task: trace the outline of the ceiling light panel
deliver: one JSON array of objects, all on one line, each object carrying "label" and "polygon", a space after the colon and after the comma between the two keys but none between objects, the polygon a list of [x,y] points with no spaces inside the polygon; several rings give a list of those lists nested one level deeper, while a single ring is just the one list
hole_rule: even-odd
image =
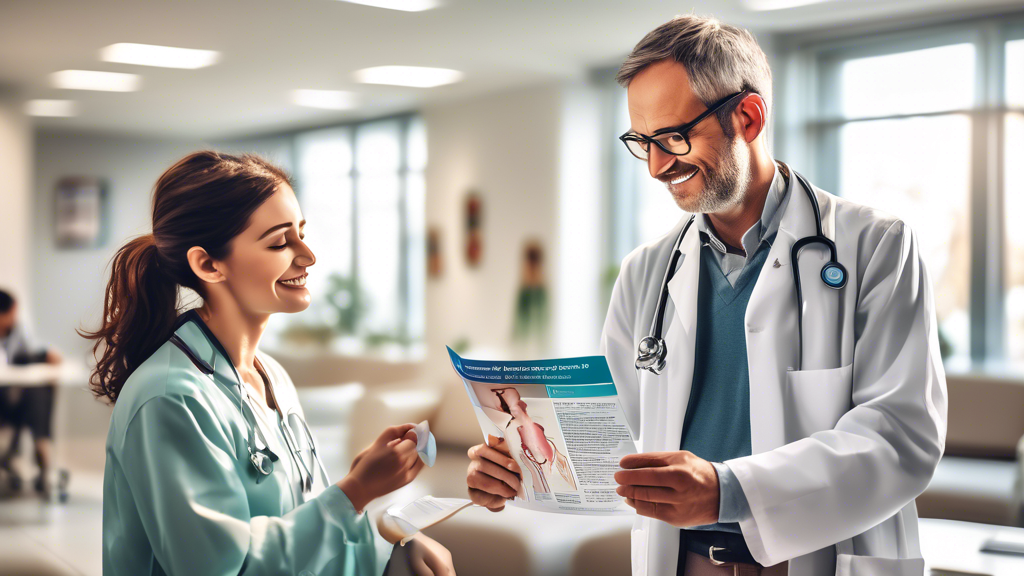
[{"label": "ceiling light panel", "polygon": [[130,43],[118,43],[106,47],[100,50],[100,57],[103,61],[157,67],[188,69],[196,69],[212,65],[219,61],[220,53],[216,51],[172,47]]},{"label": "ceiling light panel", "polygon": [[31,116],[44,117],[69,117],[76,116],[78,112],[78,107],[76,102],[71,100],[52,100],[41,99],[26,101],[24,109],[25,113]]},{"label": "ceiling light panel", "polygon": [[436,0],[340,0],[344,2],[399,11],[416,12],[428,10],[438,7],[441,3]]},{"label": "ceiling light panel", "polygon": [[832,0],[743,0],[742,4],[747,10],[754,11],[772,11],[781,10],[824,3],[834,1]]},{"label": "ceiling light panel", "polygon": [[457,70],[434,68],[403,66],[382,66],[363,69],[355,72],[354,77],[357,82],[364,83],[426,88],[439,86],[459,82],[463,77],[463,73]]},{"label": "ceiling light panel", "polygon": [[296,104],[301,106],[325,109],[337,110],[350,109],[356,106],[356,95],[350,92],[327,90],[299,89],[292,92],[292,101]]},{"label": "ceiling light panel", "polygon": [[128,92],[139,90],[141,84],[141,77],[134,74],[79,70],[65,70],[51,74],[51,83],[53,87],[65,89]]}]

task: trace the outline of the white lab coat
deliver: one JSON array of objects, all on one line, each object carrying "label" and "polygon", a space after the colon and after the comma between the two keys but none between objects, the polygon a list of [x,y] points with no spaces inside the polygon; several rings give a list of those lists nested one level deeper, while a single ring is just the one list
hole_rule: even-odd
[{"label": "white lab coat", "polygon": [[[789,199],[775,240],[749,300],[745,320],[749,382],[752,455],[728,461],[750,505],[753,516],[739,524],[754,559],[766,566],[788,560],[790,576],[923,574],[915,499],[927,486],[944,449],[947,407],[945,378],[939,352],[932,286],[920,255],[917,237],[901,220],[813,188],[821,209],[824,234],[836,242],[839,260],[848,270],[848,283],[840,292],[825,287],[818,275],[826,252],[815,244],[801,251],[800,266],[805,305],[803,366],[824,368],[797,370],[797,309],[790,253],[796,240],[815,233],[813,207],[796,178],[789,178]],[[625,260],[614,290],[602,337],[602,352],[606,355],[632,432],[641,452],[678,450],[693,375],[700,245],[696,226],[692,226],[682,244],[679,268],[670,283],[664,335],[668,351],[666,370],[659,376],[634,369],[637,345],[650,331],[663,277],[684,219],[669,234],[632,252]],[[632,563],[634,576],[674,576],[679,550],[679,529],[660,521],[638,516],[632,534]]]}]

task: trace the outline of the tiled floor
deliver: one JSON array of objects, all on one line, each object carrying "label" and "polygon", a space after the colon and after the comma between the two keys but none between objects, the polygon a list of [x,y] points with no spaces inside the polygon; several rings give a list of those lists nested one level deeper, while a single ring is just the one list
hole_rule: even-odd
[{"label": "tiled floor", "polygon": [[0,576],[101,576],[102,477],[93,474],[72,472],[68,503],[44,503],[30,491],[23,491],[19,497],[0,501]]}]

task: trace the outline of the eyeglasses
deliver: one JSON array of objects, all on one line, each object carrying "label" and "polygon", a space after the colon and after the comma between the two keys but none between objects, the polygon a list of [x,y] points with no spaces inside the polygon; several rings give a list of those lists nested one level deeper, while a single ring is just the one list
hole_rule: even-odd
[{"label": "eyeglasses", "polygon": [[671,155],[682,156],[688,154],[691,149],[689,133],[695,126],[739,96],[749,92],[744,90],[719,100],[692,121],[679,126],[660,129],[651,136],[640,134],[630,131],[618,137],[626,146],[630,153],[640,160],[647,161],[649,157],[649,147],[651,143],[655,144],[663,151]]}]

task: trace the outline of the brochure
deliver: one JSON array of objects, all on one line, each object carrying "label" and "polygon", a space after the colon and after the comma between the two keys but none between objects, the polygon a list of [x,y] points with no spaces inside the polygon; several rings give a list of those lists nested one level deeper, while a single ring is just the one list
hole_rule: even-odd
[{"label": "brochure", "polygon": [[522,470],[522,489],[509,505],[536,510],[571,514],[610,515],[635,513],[615,491],[617,485],[613,477],[623,456],[636,452],[606,359],[602,356],[526,361],[493,361],[465,359],[448,348],[453,367],[463,381],[487,444],[493,446],[503,439],[510,454]]}]

